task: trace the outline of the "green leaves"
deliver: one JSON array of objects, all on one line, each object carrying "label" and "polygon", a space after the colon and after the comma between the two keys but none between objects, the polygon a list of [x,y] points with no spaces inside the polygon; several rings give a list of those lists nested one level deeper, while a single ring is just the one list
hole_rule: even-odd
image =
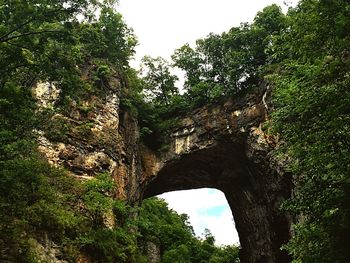
[{"label": "green leaves", "polygon": [[141,74],[143,75],[145,99],[150,102],[156,104],[157,106],[168,105],[170,104],[171,98],[179,93],[178,89],[175,85],[175,83],[178,79],[175,75],[171,74],[170,70],[170,66],[167,61],[160,57],[154,58],[148,57],[150,56],[145,56],[142,60],[142,65]]},{"label": "green leaves", "polygon": [[143,201],[140,212],[139,219],[139,229],[143,242],[150,241],[160,246],[162,263],[168,263],[175,262],[180,263],[189,262],[199,262],[228,263],[239,262],[238,255],[238,247],[234,246],[230,246],[219,248],[214,245],[214,238],[210,231],[206,229],[204,241],[199,239],[195,236],[192,226],[188,223],[188,216],[185,214],[179,215],[174,211],[169,209],[164,200],[157,198],[151,198]]},{"label": "green leaves", "polygon": [[197,40],[195,48],[192,48],[187,44],[176,50],[172,57],[175,66],[185,71],[186,77],[185,84],[186,94],[191,102],[192,107],[196,107],[201,106],[207,103],[215,102],[224,97],[231,96],[255,87],[262,81],[262,67],[272,60],[267,57],[271,47],[272,39],[282,31],[285,27],[285,17],[279,7],[272,5],[257,14],[253,24],[242,23],[240,27],[235,27],[220,35],[210,34],[205,38]]},{"label": "green leaves", "polygon": [[[85,223],[89,226],[78,234],[79,235],[74,242],[83,250],[90,254],[96,261],[103,262],[127,262],[136,254],[136,238],[133,232],[129,230],[134,226],[130,226],[131,220],[129,219],[131,211],[130,207],[127,207],[124,201],[114,199],[113,192],[116,186],[109,174],[102,174],[94,178],[85,182],[83,186],[82,199],[84,210],[81,214],[88,219]],[[107,227],[104,221],[107,216],[113,221],[115,225]],[[120,219],[119,222],[114,221]]]},{"label": "green leaves", "polygon": [[286,153],[293,159],[289,167],[294,174],[295,189],[293,198],[283,206],[302,219],[295,225],[295,235],[285,248],[296,258],[296,262],[344,262],[349,256],[349,252],[345,244],[349,243],[350,194],[349,190],[350,182],[349,174],[350,170],[350,160],[348,152],[350,141],[348,134],[349,119],[344,117],[349,114],[350,99],[349,86],[349,67],[340,59],[340,54],[347,51],[350,41],[349,32],[345,33],[346,29],[350,27],[349,20],[342,18],[347,11],[349,4],[344,1],[314,1],[304,0],[294,9],[290,10],[288,18],[289,28],[281,34],[279,41],[274,43],[274,50],[279,53],[282,49],[286,58],[279,63],[280,69],[270,79],[274,85],[274,102],[276,109],[272,116],[273,126],[276,131],[286,143]]},{"label": "green leaves", "polygon": [[98,20],[91,23],[82,23],[75,34],[79,37],[78,40],[82,45],[82,51],[85,57],[91,57],[95,59],[102,59],[106,61],[110,64],[121,69],[126,69],[128,66],[128,61],[134,53],[134,48],[137,42],[135,37],[130,29],[125,24],[121,15],[109,7],[103,7]]},{"label": "green leaves", "polygon": [[[115,1],[79,0],[75,1],[63,0],[21,1],[3,0],[0,6],[0,183],[0,213],[3,217],[0,223],[0,247],[0,258],[15,262],[29,262],[33,260],[31,239],[41,240],[48,232],[52,241],[59,246],[67,260],[73,261],[79,248],[79,235],[90,233],[89,239],[99,243],[105,236],[107,240],[99,249],[104,257],[109,259],[109,247],[120,246],[123,260],[128,260],[134,254],[135,238],[122,227],[120,231],[105,229],[102,225],[104,213],[110,213],[119,218],[125,218],[128,210],[123,203],[112,198],[111,193],[114,184],[104,176],[95,179],[83,186],[69,177],[63,172],[49,167],[37,153],[37,130],[52,129],[50,139],[64,141],[70,128],[68,124],[58,119],[50,121],[50,112],[38,111],[31,89],[39,82],[54,81],[61,91],[62,101],[77,101],[87,94],[98,93],[103,87],[96,82],[108,77],[111,73],[110,68],[122,71],[128,67],[128,60],[133,53],[133,48],[136,42],[131,30],[126,26],[120,14],[116,13],[112,7]],[[91,76],[95,68],[98,80],[83,76],[88,65]],[[98,8],[101,15],[96,18]]]},{"label": "green leaves", "polygon": [[[217,102],[224,98],[254,89],[262,80],[262,68],[268,61],[266,51],[271,44],[271,39],[284,28],[285,17],[278,6],[273,5],[266,8],[256,16],[256,20],[252,25],[246,24],[232,28],[229,32],[219,35],[211,33],[205,38],[197,40],[194,49],[188,43],[173,52],[172,59],[173,65],[161,58],[152,58],[147,56],[143,59],[141,79],[138,85],[143,87],[137,91],[141,98],[134,94],[132,98],[123,101],[123,105],[131,104],[138,109],[138,117],[145,144],[153,149],[159,150],[167,142],[163,140],[176,122],[176,118],[187,114],[188,110],[200,107],[206,104]],[[172,67],[177,67],[185,72],[185,81],[181,96],[175,85],[177,78],[172,72]]]}]

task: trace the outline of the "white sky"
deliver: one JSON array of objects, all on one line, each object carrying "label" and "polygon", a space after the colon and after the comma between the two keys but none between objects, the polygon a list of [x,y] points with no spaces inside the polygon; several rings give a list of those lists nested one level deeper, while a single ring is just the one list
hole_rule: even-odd
[{"label": "white sky", "polygon": [[[161,56],[169,60],[174,50],[187,43],[193,45],[197,39],[205,37],[211,32],[218,34],[228,30],[232,27],[237,26],[242,22],[252,22],[254,16],[266,6],[275,3],[281,6],[285,12],[287,8],[284,2],[294,6],[298,0],[182,0],[120,0],[118,10],[123,16],[128,26],[133,28],[139,42],[136,51],[135,61],[130,64],[137,68],[141,58],[146,55],[154,57]],[[232,221],[232,215],[224,196],[221,192],[205,189],[199,190],[181,191],[169,193],[161,196],[169,203],[169,206],[180,213],[187,213],[198,236],[203,232],[205,228],[209,228],[215,237],[218,245],[238,243],[238,237]]]},{"label": "white sky", "polygon": [[[228,30],[234,26],[238,26],[242,22],[251,22],[258,11],[262,10],[264,7],[273,3],[279,4],[285,11],[287,8],[282,0],[175,0],[119,0],[119,6],[118,10],[123,16],[128,25],[133,28],[136,35],[139,41],[139,45],[136,50],[136,62],[145,55],[149,55],[153,57],[160,56],[168,59],[175,49],[179,48],[186,43],[194,44],[197,39],[207,36],[210,32],[217,33],[221,33]],[[297,0],[286,0],[290,4]]]},{"label": "white sky", "polygon": [[191,224],[194,228],[196,235],[203,238],[204,229],[208,228],[215,237],[217,245],[221,245],[238,244],[239,242],[238,235],[235,228],[232,214],[225,197],[222,192],[214,189],[197,189],[195,190],[179,191],[166,193],[159,196],[167,201],[169,205],[169,207],[181,214],[181,213],[185,213],[189,215]]}]

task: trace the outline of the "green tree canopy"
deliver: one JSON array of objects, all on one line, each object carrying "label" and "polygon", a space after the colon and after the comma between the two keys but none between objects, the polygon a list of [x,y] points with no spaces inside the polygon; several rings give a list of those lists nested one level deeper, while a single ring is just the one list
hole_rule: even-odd
[{"label": "green tree canopy", "polygon": [[239,262],[238,255],[239,248],[235,246],[218,247],[214,245],[215,239],[208,228],[205,231],[205,236],[203,240],[198,239],[195,235],[192,227],[189,223],[189,217],[185,214],[180,215],[168,208],[167,204],[164,200],[157,198],[151,198],[143,201],[140,213],[140,232],[144,241],[150,241],[160,245],[161,251],[161,263],[171,263],[175,262],[180,263],[188,262],[199,263],[211,262],[232,263]]},{"label": "green tree canopy", "polygon": [[178,88],[175,85],[175,83],[178,79],[176,75],[172,74],[170,66],[166,60],[160,57],[154,58],[148,57],[150,56],[145,56],[142,60],[142,65],[141,72],[143,76],[144,84],[144,90],[146,99],[158,105],[169,105],[173,96],[179,94]]},{"label": "green tree canopy", "polygon": [[272,5],[267,7],[262,11],[258,13],[252,24],[243,23],[238,27],[234,27],[220,35],[210,34],[205,38],[197,40],[195,48],[192,48],[187,44],[176,50],[172,57],[175,66],[185,71],[186,76],[185,87],[188,96],[194,106],[198,106],[215,101],[223,97],[237,94],[248,89],[251,89],[259,85],[263,78],[262,69],[268,62],[268,51],[271,47],[272,41],[286,26],[286,18],[278,5]]},{"label": "green tree canopy", "polygon": [[350,21],[350,5],[348,1],[304,0],[299,2],[298,6],[288,12],[287,27],[272,42],[273,57],[280,61],[275,66],[274,74],[268,79],[274,84],[274,101],[276,109],[272,116],[272,123],[275,130],[286,143],[285,154],[293,158],[289,168],[293,173],[295,186],[293,198],[284,206],[301,219],[295,227],[295,234],[291,241],[286,247],[293,256],[297,262],[346,262],[350,256],[348,247],[350,232],[350,191],[350,169],[349,165],[350,161],[348,151],[350,144],[350,128],[349,110],[350,104],[349,71]]}]

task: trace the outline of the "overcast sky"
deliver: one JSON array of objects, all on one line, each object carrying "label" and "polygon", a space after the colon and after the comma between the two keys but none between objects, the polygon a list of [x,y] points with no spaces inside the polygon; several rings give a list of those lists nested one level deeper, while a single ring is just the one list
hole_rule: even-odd
[{"label": "overcast sky", "polygon": [[224,195],[222,192],[214,189],[196,189],[198,190],[193,190],[170,192],[159,196],[168,202],[170,207],[179,213],[185,213],[189,215],[191,224],[194,228],[196,235],[202,238],[205,228],[209,229],[215,237],[217,245],[221,245],[238,244],[239,242],[238,235],[235,228],[232,214]]},{"label": "overcast sky", "polygon": [[[234,26],[238,26],[242,22],[251,22],[258,11],[262,10],[264,7],[273,3],[279,4],[285,11],[287,8],[283,0],[175,0],[119,0],[119,6],[118,10],[122,13],[128,25],[133,28],[135,33],[139,40],[139,44],[136,55],[137,61],[145,55],[149,55],[153,57],[160,56],[168,59],[175,49],[180,47],[186,43],[194,44],[197,39],[207,36],[210,32],[217,33],[221,33],[228,30]],[[289,6],[297,0],[287,0]]]},{"label": "overcast sky", "polygon": [[[148,55],[155,57],[160,56],[169,59],[174,50],[187,43],[194,44],[197,39],[207,36],[210,32],[221,33],[243,22],[252,22],[255,14],[266,6],[275,3],[279,5],[286,11],[288,6],[296,4],[297,0],[179,0],[119,0],[118,11],[123,15],[128,26],[133,28],[139,42],[136,51],[135,61],[130,64],[136,68],[142,56]],[[215,236],[218,245],[238,243],[238,237],[232,219],[232,215],[224,196],[221,192],[210,189],[181,191],[161,195],[168,202],[169,206],[180,213],[187,213],[197,235],[203,233],[205,228],[209,228]]]}]

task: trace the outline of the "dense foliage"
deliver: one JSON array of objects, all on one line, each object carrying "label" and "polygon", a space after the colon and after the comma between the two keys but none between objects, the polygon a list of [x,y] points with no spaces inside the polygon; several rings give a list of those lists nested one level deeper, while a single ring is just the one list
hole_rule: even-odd
[{"label": "dense foliage", "polygon": [[275,39],[274,56],[280,60],[270,78],[275,87],[274,98],[276,110],[273,116],[273,127],[285,142],[284,153],[292,157],[292,161],[289,168],[295,176],[294,180],[295,184],[294,196],[284,207],[298,216],[299,222],[295,227],[295,235],[286,248],[290,251],[297,262],[345,262],[349,259],[350,229],[350,110],[350,3],[346,1],[319,1],[309,0],[300,2],[298,6],[289,12],[287,29]]},{"label": "dense foliage", "polygon": [[259,85],[262,77],[261,70],[261,66],[267,64],[268,57],[265,51],[269,47],[272,38],[276,35],[284,28],[285,18],[279,7],[272,5],[257,14],[253,24],[244,23],[238,27],[234,27],[220,35],[210,34],[206,38],[198,40],[194,49],[187,44],[176,50],[172,57],[175,66],[185,71],[186,76],[185,85],[186,93],[194,108],[210,102],[214,102],[223,97],[234,95],[242,92],[248,89],[252,90]]},{"label": "dense foliage", "polygon": [[[115,1],[79,0],[42,0],[34,1],[0,0],[0,261],[21,262],[38,262],[35,254],[36,240],[44,243],[47,235],[64,252],[63,259],[73,261],[80,253],[102,262],[145,262],[145,251],[137,248],[137,244],[155,243],[161,247],[162,262],[237,262],[238,249],[234,247],[217,248],[213,244],[213,238],[209,231],[205,240],[196,239],[185,215],[179,215],[168,209],[165,203],[158,199],[147,200],[141,209],[139,220],[131,220],[131,215],[139,212],[112,198],[113,181],[105,174],[85,183],[79,182],[68,176],[65,171],[50,167],[37,153],[37,129],[45,127],[52,130],[51,139],[61,139],[61,135],[49,121],[52,110],[39,111],[30,89],[39,82],[55,81],[61,90],[57,111],[63,111],[72,100],[77,101],[88,95],[103,96],[107,84],[106,77],[113,72],[122,75],[130,87],[122,91],[121,107],[138,118],[144,143],[154,149],[160,149],[166,144],[165,135],[176,123],[176,119],[190,110],[208,103],[216,103],[229,96],[236,96],[256,88],[264,81],[273,87],[274,112],[271,117],[270,131],[278,135],[282,144],[276,158],[287,158],[291,160],[288,168],[293,174],[295,187],[292,199],[282,206],[295,216],[294,237],[284,247],[292,256],[295,262],[346,262],[350,257],[348,246],[350,242],[350,88],[350,3],[346,0],[302,0],[284,16],[279,7],[272,5],[259,12],[251,24],[244,23],[221,34],[210,34],[205,38],[198,40],[194,48],[187,44],[174,51],[172,64],[160,58],[146,57],[143,61],[143,72],[139,75],[127,65],[137,40],[115,9]],[[177,78],[172,72],[172,66],[185,71],[185,83],[182,96],[176,87]],[[116,229],[106,227],[104,217],[109,214],[118,221]]]},{"label": "dense foliage", "polygon": [[218,247],[214,245],[215,239],[212,235],[209,230],[206,229],[204,241],[195,237],[193,228],[189,223],[189,217],[185,214],[179,215],[168,208],[164,200],[156,198],[151,198],[143,202],[140,213],[139,229],[142,236],[142,242],[151,242],[156,244],[160,247],[161,257],[161,262],[164,263],[206,262],[215,263],[232,263],[239,262],[238,255],[239,249],[235,246]]},{"label": "dense foliage", "polygon": [[[126,68],[136,40],[122,20],[120,15],[113,10],[112,1],[107,4],[101,2],[84,0],[78,1],[8,1],[2,0],[0,6],[0,190],[0,212],[1,216],[0,229],[0,262],[37,262],[35,250],[37,240],[45,244],[47,234],[62,250],[64,259],[71,261],[77,256],[78,251],[88,251],[104,262],[122,261],[133,256],[136,247],[135,238],[126,233],[127,227],[121,227],[112,231],[102,226],[100,217],[108,209],[118,214],[123,211],[123,205],[104,194],[111,192],[112,182],[101,183],[99,178],[82,185],[66,175],[66,172],[52,168],[37,153],[37,130],[48,125],[50,111],[39,111],[31,93],[32,87],[39,81],[56,81],[62,91],[62,103],[71,97],[78,98],[88,93],[98,93],[104,88],[101,84],[105,71],[111,66],[120,69]],[[96,64],[96,79],[84,81],[81,77],[83,65],[88,61]],[[94,14],[98,8],[101,15],[97,18]],[[109,246],[113,246],[114,254],[110,254]]]}]

